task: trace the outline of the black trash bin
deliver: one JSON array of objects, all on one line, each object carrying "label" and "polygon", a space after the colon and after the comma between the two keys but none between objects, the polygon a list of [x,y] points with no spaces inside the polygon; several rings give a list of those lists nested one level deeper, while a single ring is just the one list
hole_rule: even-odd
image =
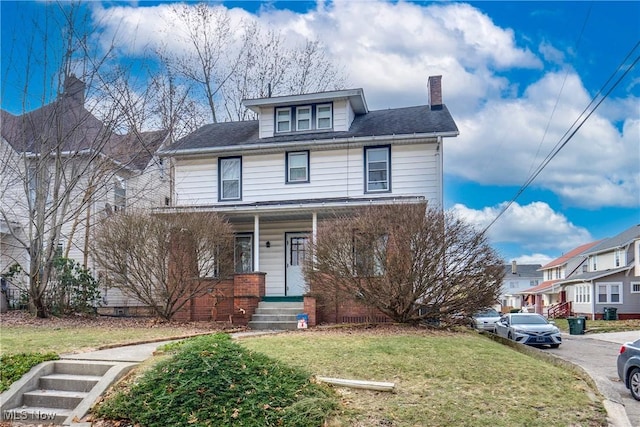
[{"label": "black trash bin", "polygon": [[604,307],[604,320],[616,320],[618,319],[617,314],[617,308],[611,307]]},{"label": "black trash bin", "polygon": [[584,334],[586,321],[586,317],[568,317],[567,320],[568,320],[569,328],[570,335],[580,335]]}]

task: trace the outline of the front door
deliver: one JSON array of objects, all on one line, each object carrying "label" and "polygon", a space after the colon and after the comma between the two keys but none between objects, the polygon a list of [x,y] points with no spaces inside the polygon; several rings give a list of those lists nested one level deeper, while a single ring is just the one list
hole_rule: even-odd
[{"label": "front door", "polygon": [[299,296],[304,294],[306,290],[306,285],[302,270],[307,251],[308,233],[286,233],[286,253],[285,257],[286,261],[286,287],[285,294],[288,296]]}]

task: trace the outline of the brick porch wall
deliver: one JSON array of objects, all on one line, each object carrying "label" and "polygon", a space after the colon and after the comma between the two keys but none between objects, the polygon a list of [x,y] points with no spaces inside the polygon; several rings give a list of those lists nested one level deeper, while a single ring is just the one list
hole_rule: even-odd
[{"label": "brick porch wall", "polygon": [[255,272],[256,273],[235,274],[233,279],[225,280],[216,285],[211,287],[211,291],[203,295],[193,298],[174,316],[174,320],[189,321],[223,321],[241,325],[246,325],[254,313],[261,299],[265,294],[265,273]]}]

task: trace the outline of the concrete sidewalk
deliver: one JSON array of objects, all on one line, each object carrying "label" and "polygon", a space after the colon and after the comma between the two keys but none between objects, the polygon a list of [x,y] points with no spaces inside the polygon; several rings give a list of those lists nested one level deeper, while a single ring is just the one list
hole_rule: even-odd
[{"label": "concrete sidewalk", "polygon": [[[60,354],[60,359],[77,360],[103,361],[122,362],[132,362],[139,363],[144,361],[152,356],[158,347],[172,342],[179,341],[186,338],[182,338],[174,340],[168,340],[153,342],[120,346],[81,353]],[[254,331],[236,332],[230,334],[233,339],[237,339],[245,337],[256,336],[284,332],[282,331],[266,331]]]}]

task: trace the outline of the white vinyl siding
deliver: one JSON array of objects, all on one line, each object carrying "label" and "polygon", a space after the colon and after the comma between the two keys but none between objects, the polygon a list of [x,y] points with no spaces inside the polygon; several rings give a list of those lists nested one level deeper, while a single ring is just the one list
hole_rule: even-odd
[{"label": "white vinyl siding", "polygon": [[[242,201],[247,203],[329,198],[375,197],[377,193],[364,194],[364,150],[360,148],[319,151],[309,151],[309,183],[304,185],[304,192],[296,185],[287,185],[286,178],[285,153],[246,155],[242,157]],[[392,151],[391,174],[394,196],[422,196],[431,201],[441,204],[440,193],[440,173],[434,144],[406,145],[394,146]],[[217,158],[206,160],[176,162],[175,175],[175,194],[176,206],[217,204]],[[388,192],[382,192],[380,197],[389,196]]]}]

